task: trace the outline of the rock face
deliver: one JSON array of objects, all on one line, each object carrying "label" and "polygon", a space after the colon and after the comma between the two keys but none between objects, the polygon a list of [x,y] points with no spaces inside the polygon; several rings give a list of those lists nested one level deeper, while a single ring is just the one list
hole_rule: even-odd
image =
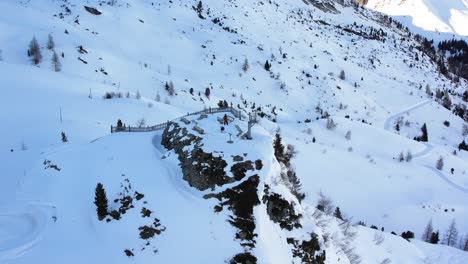
[{"label": "rock face", "polygon": [[84,6],[85,10],[94,15],[100,15],[103,13],[101,12],[95,8],[87,6]]},{"label": "rock face", "polygon": [[191,186],[203,191],[210,188],[214,190],[215,186],[221,186],[227,183],[231,183],[236,180],[226,175],[225,168],[227,165],[226,161],[219,157],[214,157],[212,153],[207,153],[202,150],[201,138],[192,134],[185,128],[180,127],[178,123],[170,123],[163,132],[161,143],[167,150],[174,150],[178,157],[183,174],[183,177]]}]

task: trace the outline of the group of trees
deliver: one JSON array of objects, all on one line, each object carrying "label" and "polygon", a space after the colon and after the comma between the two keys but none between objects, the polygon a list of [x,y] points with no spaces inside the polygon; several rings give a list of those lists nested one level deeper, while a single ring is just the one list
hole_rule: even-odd
[{"label": "group of trees", "polygon": [[[28,52],[27,50],[28,55],[31,59],[32,63],[35,65],[37,65],[41,63],[43,58],[40,46],[35,36],[34,36],[29,45]],[[57,72],[61,71],[61,63],[59,57],[56,52],[55,49],[55,43],[53,38],[51,34],[49,34],[48,37],[47,45],[47,49],[52,51],[53,53],[51,61],[52,62],[52,66],[55,72]]]},{"label": "group of trees", "polygon": [[425,122],[421,128],[422,135],[414,138],[414,140],[423,142],[427,142],[428,140],[428,133],[426,124]]},{"label": "group of trees", "polygon": [[454,247],[458,247],[464,251],[468,251],[468,235],[459,239],[459,234],[457,229],[455,220],[452,220],[442,239],[439,236],[439,230],[435,231],[433,227],[432,220],[430,220],[426,226],[422,235],[421,239],[426,242],[434,244],[438,244],[440,242],[448,246]]},{"label": "group of trees", "polygon": [[288,146],[287,150],[285,150],[285,146],[283,145],[281,136],[278,130],[275,136],[275,138],[273,142],[274,154],[278,162],[282,163],[286,168],[286,173],[281,172],[284,177],[289,183],[289,188],[292,194],[301,202],[305,198],[305,194],[302,192],[302,188],[301,183],[298,177],[295,172],[290,166],[290,161],[294,154],[295,154],[294,150],[292,146]]}]

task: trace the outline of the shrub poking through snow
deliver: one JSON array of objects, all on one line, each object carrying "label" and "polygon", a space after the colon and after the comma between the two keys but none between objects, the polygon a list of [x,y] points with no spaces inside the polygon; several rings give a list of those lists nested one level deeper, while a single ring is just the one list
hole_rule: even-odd
[{"label": "shrub poking through snow", "polygon": [[444,164],[443,157],[439,157],[439,158],[436,163],[436,167],[438,170],[442,170],[444,166]]}]

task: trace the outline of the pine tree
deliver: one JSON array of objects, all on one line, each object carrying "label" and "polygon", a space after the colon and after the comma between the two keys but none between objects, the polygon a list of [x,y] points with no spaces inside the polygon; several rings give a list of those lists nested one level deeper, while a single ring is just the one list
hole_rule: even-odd
[{"label": "pine tree", "polygon": [[445,93],[445,97],[444,95],[442,104],[446,109],[450,110],[452,105],[452,103],[450,97],[448,93]]},{"label": "pine tree", "polygon": [[346,76],[344,70],[341,70],[340,75],[339,73],[339,77],[341,80],[345,80],[346,78]]},{"label": "pine tree", "polygon": [[345,136],[345,137],[347,140],[351,140],[351,132],[352,131],[348,130]]},{"label": "pine tree", "polygon": [[411,161],[413,157],[412,158],[412,153],[409,151],[408,151],[405,158],[406,162],[410,162]]},{"label": "pine tree", "polygon": [[430,88],[429,84],[427,84],[425,90],[426,94],[428,97],[432,97],[432,92]]},{"label": "pine tree", "polygon": [[281,136],[279,132],[278,131],[275,135],[275,139],[273,143],[274,150],[274,154],[278,161],[282,161],[284,157],[284,145],[282,144],[282,140]]},{"label": "pine tree", "polygon": [[68,141],[68,139],[65,133],[62,131],[61,134],[61,139],[63,143],[69,142]]},{"label": "pine tree", "polygon": [[52,59],[52,65],[54,69],[55,72],[60,72],[61,70],[61,64],[58,56],[56,52],[54,51]]},{"label": "pine tree", "polygon": [[439,242],[439,231],[435,231],[437,232],[433,232],[431,235],[430,241],[429,242],[433,244],[438,244]]},{"label": "pine tree", "polygon": [[264,65],[264,69],[267,71],[270,71],[271,67],[271,65],[268,60],[267,60]]},{"label": "pine tree", "polygon": [[422,240],[426,242],[430,242],[432,237],[433,231],[432,220],[430,220],[426,226],[425,230],[424,231],[422,236]]},{"label": "pine tree", "polygon": [[335,217],[341,220],[343,220],[342,214],[339,207],[336,207],[334,214]]},{"label": "pine tree", "polygon": [[107,216],[108,212],[108,201],[106,195],[106,193],[102,184],[98,183],[96,187],[95,194],[95,200],[94,204],[96,205],[98,218],[100,221],[104,219]]},{"label": "pine tree", "polygon": [[465,251],[468,251],[468,233],[465,237],[465,240],[463,246],[462,244],[463,247],[461,248]]},{"label": "pine tree", "polygon": [[455,220],[452,220],[452,221],[449,227],[444,236],[444,243],[449,246],[455,246],[458,239],[458,229],[457,231]]},{"label": "pine tree", "polygon": [[249,68],[249,64],[247,58],[246,58],[242,67],[242,70],[245,72],[247,72]]},{"label": "pine tree", "polygon": [[399,162],[403,162],[405,159],[404,160],[404,156],[403,152],[400,152],[398,159]]},{"label": "pine tree", "polygon": [[173,82],[172,81],[168,84],[168,88],[167,90],[170,96],[173,96],[175,94],[175,90]]},{"label": "pine tree", "polygon": [[443,158],[444,157],[440,156],[436,163],[436,167],[438,170],[442,170],[444,166],[444,163]]},{"label": "pine tree", "polygon": [[51,34],[49,34],[48,37],[47,47],[49,50],[53,50],[55,47],[55,43]]},{"label": "pine tree", "polygon": [[211,92],[209,87],[208,86],[205,90],[205,95],[208,99],[210,96],[210,94]]},{"label": "pine tree", "polygon": [[28,53],[28,55],[33,58],[32,59],[33,64],[38,65],[42,60],[42,56],[39,45],[36,38],[34,36],[30,43]]}]

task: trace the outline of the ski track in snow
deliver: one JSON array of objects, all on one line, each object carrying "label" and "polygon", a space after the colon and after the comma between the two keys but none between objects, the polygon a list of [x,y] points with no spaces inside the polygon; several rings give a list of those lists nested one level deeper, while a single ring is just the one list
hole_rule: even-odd
[{"label": "ski track in snow", "polygon": [[31,248],[41,239],[41,236],[49,223],[55,218],[56,221],[56,209],[53,205],[29,201],[18,201],[16,204],[0,205],[0,233],[0,260],[1,262],[13,259],[18,257]]},{"label": "ski track in snow", "polygon": [[[434,101],[430,98],[429,100],[421,102],[413,106],[391,116],[386,119],[384,123],[384,129],[390,132],[391,125],[392,125],[394,120],[401,116],[426,105]],[[429,165],[425,165],[423,166],[429,169],[438,176],[449,185],[454,188],[464,193],[468,194],[468,189],[458,185],[452,181],[440,171]],[[420,158],[430,153],[435,148],[431,144],[426,142],[421,142],[425,145],[425,149],[417,153],[413,154],[413,158]]]}]

